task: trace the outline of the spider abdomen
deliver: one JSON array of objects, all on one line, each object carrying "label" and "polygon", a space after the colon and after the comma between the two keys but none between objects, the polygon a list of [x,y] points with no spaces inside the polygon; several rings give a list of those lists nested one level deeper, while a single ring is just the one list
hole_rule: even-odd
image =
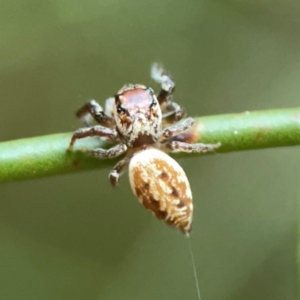
[{"label": "spider abdomen", "polygon": [[157,218],[162,219],[167,223],[180,229],[183,233],[188,234],[191,230],[193,207],[191,189],[186,174],[180,165],[172,157],[157,149],[153,148],[150,148],[137,152],[132,158],[129,165],[129,178],[132,189],[134,193],[142,204],[148,209],[152,211]]}]

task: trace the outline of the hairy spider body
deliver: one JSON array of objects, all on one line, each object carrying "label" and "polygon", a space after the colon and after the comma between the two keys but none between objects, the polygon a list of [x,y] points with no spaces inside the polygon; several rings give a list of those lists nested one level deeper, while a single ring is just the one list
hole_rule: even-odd
[{"label": "hairy spider body", "polygon": [[[116,185],[123,170],[129,165],[129,176],[131,187],[138,200],[158,218],[163,220],[167,223],[180,229],[183,233],[188,234],[191,230],[193,207],[191,189],[185,173],[178,163],[164,152],[201,152],[214,151],[220,144],[208,144],[194,143],[197,139],[197,134],[190,130],[195,122],[193,118],[188,118],[179,123],[175,123],[184,117],[185,112],[178,104],[172,101],[172,93],[176,85],[158,64],[154,64],[151,71],[152,78],[161,84],[161,90],[157,97],[152,89],[139,84],[135,85],[125,85],[113,98],[109,98],[106,102],[105,112],[95,100],[90,101],[77,111],[77,117],[81,118],[87,127],[81,128],[74,133],[70,142],[69,151],[77,139],[92,136],[99,136],[111,141],[119,142],[116,146],[106,149],[99,148],[87,151],[92,155],[101,158],[113,158],[125,153],[125,157],[116,164],[109,174],[109,179],[112,185]],[[89,117],[93,118],[99,125],[90,127]]]},{"label": "hairy spider body", "polygon": [[188,179],[185,173],[179,164],[172,158],[160,150],[153,148],[147,148],[146,150],[137,152],[132,158],[129,165],[129,178],[132,189],[134,193],[142,204],[149,210],[151,210],[156,217],[163,220],[169,224],[178,227],[185,233],[191,232],[192,214],[193,210],[192,195]]},{"label": "hairy spider body", "polygon": [[158,136],[161,131],[162,115],[157,99],[152,89],[141,85],[130,85],[122,88],[115,97],[114,115],[116,123],[116,127],[120,137],[121,141],[129,147],[137,147],[152,144],[157,142]]}]

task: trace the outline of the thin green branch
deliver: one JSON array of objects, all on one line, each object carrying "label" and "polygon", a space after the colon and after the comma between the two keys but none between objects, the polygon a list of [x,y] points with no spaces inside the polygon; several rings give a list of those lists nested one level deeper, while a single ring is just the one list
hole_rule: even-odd
[{"label": "thin green branch", "polygon": [[[77,142],[73,152],[66,152],[71,136],[71,133],[58,134],[17,140],[0,143],[0,183],[12,181],[37,178],[74,172],[82,170],[105,168],[113,165],[117,160],[99,160],[84,154],[76,150],[83,148],[100,147],[108,148],[108,146],[104,141],[97,139],[84,139]],[[197,119],[198,123],[199,142],[208,143],[214,143],[221,142],[222,146],[216,151],[219,153],[226,152],[289,146],[300,145],[300,107],[295,108],[251,112],[203,117]],[[180,156],[186,157],[190,154],[181,154]]]}]

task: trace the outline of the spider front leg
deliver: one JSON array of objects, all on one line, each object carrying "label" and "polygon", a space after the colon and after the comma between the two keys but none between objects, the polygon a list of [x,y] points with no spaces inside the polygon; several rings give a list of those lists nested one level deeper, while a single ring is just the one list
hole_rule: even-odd
[{"label": "spider front leg", "polygon": [[188,118],[181,122],[182,123],[172,125],[164,129],[161,134],[159,138],[159,141],[162,142],[166,141],[166,140],[179,134],[192,127],[195,122],[196,121],[192,118]]},{"label": "spider front leg", "polygon": [[82,120],[82,122],[87,126],[91,126],[89,120],[91,116],[97,123],[106,127],[111,127],[115,124],[113,118],[104,113],[103,108],[94,100],[92,100],[88,102],[77,111],[76,114],[77,117]]},{"label": "spider front leg", "polygon": [[172,95],[174,91],[175,87],[175,83],[171,79],[166,73],[162,66],[156,63],[152,65],[151,73],[151,77],[157,82],[161,84],[161,90],[157,97],[159,103],[162,109],[167,112],[162,117],[169,123],[173,123],[182,119],[185,115],[185,110],[181,106],[176,103],[172,101]]},{"label": "spider front leg", "polygon": [[117,134],[116,130],[104,127],[100,125],[98,125],[91,127],[81,128],[74,132],[69,145],[68,150],[72,150],[74,144],[77,139],[86,138],[84,137],[98,136],[107,138],[109,141],[113,141],[117,139]]},{"label": "spider front leg", "polygon": [[129,160],[127,157],[118,162],[110,172],[109,175],[109,179],[112,186],[116,186],[118,182],[122,172],[125,167],[127,167]]},{"label": "spider front leg", "polygon": [[168,143],[168,148],[174,152],[178,152],[195,153],[200,153],[213,152],[222,145],[220,144],[222,143],[210,144],[206,144],[200,143],[190,144],[185,142],[177,141],[172,141]]}]

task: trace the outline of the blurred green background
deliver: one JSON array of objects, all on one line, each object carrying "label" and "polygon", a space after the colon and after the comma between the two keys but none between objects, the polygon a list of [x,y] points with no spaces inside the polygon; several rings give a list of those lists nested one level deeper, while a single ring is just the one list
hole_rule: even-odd
[{"label": "blurred green background", "polygon": [[[125,83],[142,83],[160,89],[149,77],[149,69],[152,62],[161,62],[168,68],[177,84],[175,99],[193,116],[286,107],[299,105],[300,83],[300,3],[296,0],[226,0],[153,1],[123,0],[61,0],[47,1],[1,0],[0,5],[0,95],[1,102],[0,141],[76,130],[80,126],[73,113],[85,101],[94,98],[102,103]],[[109,170],[89,172],[25,182],[0,185],[0,300],[51,299],[146,299],[197,299],[187,240],[178,232],[153,218],[137,201],[131,192],[126,174],[117,189],[111,188],[107,179]],[[292,299],[297,299],[296,226],[299,173],[299,148],[286,148],[235,153],[180,160],[187,173],[193,190],[195,207],[194,230],[191,236],[202,294],[202,300],[237,299]]]}]

